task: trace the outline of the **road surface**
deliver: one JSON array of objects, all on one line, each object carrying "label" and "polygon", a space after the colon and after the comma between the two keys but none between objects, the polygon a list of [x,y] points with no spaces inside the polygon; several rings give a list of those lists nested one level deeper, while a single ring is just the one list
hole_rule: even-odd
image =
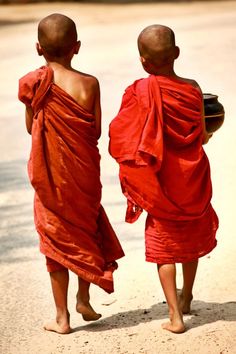
[{"label": "road surface", "polygon": [[[0,95],[1,101],[0,124],[0,258],[1,262],[0,281],[1,314],[0,319],[0,353],[5,354],[111,354],[206,353],[215,354],[236,353],[236,279],[235,275],[236,233],[235,229],[236,163],[235,155],[236,107],[235,101],[236,25],[236,1],[208,2],[197,2],[115,5],[102,5],[70,3],[59,3],[0,6]],[[118,168],[107,152],[109,123],[119,109],[121,97],[126,86],[138,78],[146,76],[139,63],[136,39],[142,28],[153,23],[166,24],[174,29],[181,54],[176,63],[176,72],[180,75],[196,79],[204,92],[217,93],[226,110],[226,118],[223,127],[214,136],[206,148],[211,164],[214,193],[213,204],[220,218],[220,227],[217,235],[218,246],[211,254],[201,260],[196,281],[192,315],[186,317],[187,332],[177,336],[161,329],[161,324],[168,316],[163,294],[158,279],[155,265],[145,263],[143,233],[145,216],[132,226],[124,223],[125,201],[121,193],[117,178]],[[80,54],[73,61],[74,67],[99,77],[101,87],[103,114],[103,134],[99,145],[102,158],[103,203],[127,255],[119,263],[119,268],[115,275],[115,293],[109,296],[94,286],[91,293],[93,306],[104,315],[97,323],[86,324],[75,311],[76,278],[72,273],[69,297],[69,304],[73,333],[66,336],[46,332],[42,329],[43,321],[55,315],[48,274],[45,269],[44,258],[38,251],[38,240],[34,228],[32,214],[33,193],[27,178],[26,167],[30,146],[30,137],[26,132],[24,124],[24,107],[17,99],[18,79],[27,72],[44,64],[41,57],[37,57],[35,49],[37,21],[53,12],[60,12],[72,17],[78,26],[82,46]]]}]

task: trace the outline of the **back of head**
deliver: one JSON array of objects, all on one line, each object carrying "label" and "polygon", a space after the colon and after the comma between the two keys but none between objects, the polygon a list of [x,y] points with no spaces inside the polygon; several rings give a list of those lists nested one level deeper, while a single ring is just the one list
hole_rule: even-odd
[{"label": "back of head", "polygon": [[77,33],[75,23],[68,17],[64,15],[55,13],[55,14],[50,15],[41,20],[38,26],[38,40],[44,52],[44,54],[52,58],[67,56],[77,41]]},{"label": "back of head", "polygon": [[169,64],[173,64],[175,57],[175,49],[177,48],[175,44],[175,36],[173,31],[169,27],[161,25],[155,24],[145,28],[140,34],[138,38],[138,47],[140,56],[147,60],[154,65],[159,67],[163,65]]}]

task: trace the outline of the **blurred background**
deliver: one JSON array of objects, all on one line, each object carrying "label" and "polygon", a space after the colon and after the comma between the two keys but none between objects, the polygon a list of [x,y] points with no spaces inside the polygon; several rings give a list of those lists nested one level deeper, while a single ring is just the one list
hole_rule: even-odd
[{"label": "blurred background", "polygon": [[[113,323],[114,333],[107,329],[108,336],[104,339],[95,327],[92,340],[81,353],[149,353],[185,353],[184,349],[171,351],[176,342],[191,353],[234,353],[225,349],[236,337],[235,329],[236,313],[235,303],[236,281],[234,267],[236,247],[235,209],[236,185],[235,133],[236,129],[235,78],[236,74],[236,1],[176,1],[55,1],[0,0],[0,194],[0,278],[1,284],[0,349],[3,341],[2,354],[67,353],[64,345],[77,348],[85,344],[88,333],[81,330],[78,336],[74,333],[67,339],[42,333],[41,326],[46,314],[52,312],[51,294],[43,258],[38,251],[38,241],[33,222],[33,191],[28,181],[27,164],[32,139],[26,132],[24,118],[24,105],[18,101],[18,79],[27,73],[45,64],[42,57],[37,56],[35,45],[37,41],[37,25],[40,20],[51,13],[60,12],[75,20],[82,45],[79,55],[75,56],[72,63],[75,69],[95,75],[100,81],[103,118],[103,130],[99,145],[101,156],[101,175],[103,186],[103,203],[127,256],[119,262],[119,269],[116,274],[116,295],[119,300],[111,307],[103,308],[104,316],[126,310],[127,327],[135,326],[135,333],[144,333],[145,327],[151,331],[144,339],[146,351],[133,351],[127,347],[118,349],[120,340],[127,338],[126,328],[116,325],[116,317]],[[176,73],[181,76],[196,79],[203,91],[217,94],[225,109],[225,123],[205,147],[211,165],[213,188],[213,204],[219,216],[218,246],[210,256],[202,259],[195,291],[197,303],[201,316],[196,319],[203,325],[176,340],[164,341],[155,338],[156,328],[155,321],[140,321],[136,308],[151,307],[164,299],[157,280],[155,266],[145,263],[144,246],[144,215],[133,225],[125,224],[124,219],[126,202],[121,193],[118,178],[118,167],[108,153],[108,131],[110,122],[118,111],[125,88],[135,80],[147,76],[140,64],[136,41],[139,34],[143,28],[155,22],[170,26],[175,32],[177,44],[180,48],[180,55],[175,65]],[[96,287],[94,306],[100,306],[104,295]],[[205,351],[204,335],[207,330],[215,335],[207,337],[207,346],[212,345],[212,351]],[[161,306],[156,309],[156,319],[162,319],[161,310]],[[215,322],[222,324],[222,330],[212,328]],[[97,351],[93,351],[93,342],[100,346]],[[77,318],[72,316],[72,325],[77,325]],[[198,345],[198,351],[191,350],[193,344]],[[136,336],[128,338],[131,345]],[[211,307],[212,318],[208,315]],[[75,348],[72,354],[78,353]],[[153,343],[157,343],[157,351]],[[220,305],[227,302],[228,306]]]}]

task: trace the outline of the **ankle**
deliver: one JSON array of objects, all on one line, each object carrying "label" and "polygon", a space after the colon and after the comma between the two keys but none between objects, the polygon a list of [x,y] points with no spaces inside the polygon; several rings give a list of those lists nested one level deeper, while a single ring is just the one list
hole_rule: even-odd
[{"label": "ankle", "polygon": [[179,305],[179,303],[177,307],[175,307],[169,306],[168,313],[169,311],[169,316],[170,318],[177,317],[182,317],[182,313],[180,309]]},{"label": "ankle", "polygon": [[87,294],[82,294],[78,292],[76,298],[77,298],[77,302],[85,304],[89,304],[90,300],[90,296]]},{"label": "ankle", "polygon": [[188,289],[183,288],[180,294],[180,297],[187,301],[191,301],[193,298],[193,296],[192,291],[186,290]]},{"label": "ankle", "polygon": [[192,293],[184,294],[182,291],[179,295],[179,306],[182,312],[182,314],[190,314],[191,310],[191,304],[193,297]]},{"label": "ankle", "polygon": [[69,324],[70,315],[68,310],[66,309],[57,309],[56,319],[57,323],[68,322]]}]

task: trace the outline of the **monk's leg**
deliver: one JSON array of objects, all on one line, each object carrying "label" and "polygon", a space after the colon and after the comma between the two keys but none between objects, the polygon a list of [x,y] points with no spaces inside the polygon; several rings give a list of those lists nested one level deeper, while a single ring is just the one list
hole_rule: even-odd
[{"label": "monk's leg", "polygon": [[101,314],[96,313],[90,304],[90,297],[89,293],[90,283],[81,278],[78,278],[78,285],[79,287],[77,295],[77,300],[76,309],[78,313],[82,314],[83,319],[86,321],[94,321],[98,320],[101,316]]},{"label": "monk's leg", "polygon": [[185,330],[185,328],[181,311],[179,308],[177,293],[176,284],[176,268],[175,264],[163,264],[158,266],[158,271],[160,280],[166,299],[169,308],[169,312],[170,322],[162,324],[163,328],[170,331],[174,333],[183,333]]},{"label": "monk's leg", "polygon": [[44,325],[44,329],[62,334],[70,333],[71,330],[69,320],[69,313],[67,307],[67,298],[69,279],[69,274],[67,269],[58,271],[50,272],[50,276],[52,289],[53,294],[56,308],[56,319],[49,322]]},{"label": "monk's leg", "polygon": [[187,314],[190,313],[191,306],[191,302],[193,297],[192,291],[196,274],[198,265],[198,260],[191,262],[182,264],[183,274],[183,287],[181,292],[179,295],[179,304],[183,314]]}]

